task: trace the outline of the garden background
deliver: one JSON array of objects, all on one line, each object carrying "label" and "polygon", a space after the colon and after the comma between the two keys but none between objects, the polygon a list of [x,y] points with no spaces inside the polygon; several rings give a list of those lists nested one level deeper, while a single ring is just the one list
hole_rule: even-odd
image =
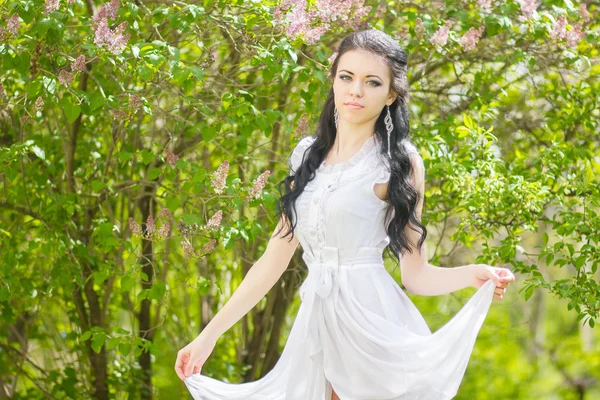
[{"label": "garden background", "polygon": [[[594,326],[599,314],[600,167],[598,18],[600,2],[512,0],[378,1],[369,0],[187,1],[0,0],[0,399],[190,399],[174,370],[175,354],[201,331],[264,251],[276,223],[277,184],[287,176],[291,150],[304,135],[312,135],[330,84],[326,74],[340,39],[355,29],[377,28],[395,37],[409,55],[411,134],[426,166],[426,196],[423,218],[428,230],[430,263],[449,267],[478,262],[510,268],[517,278],[502,301],[495,300],[480,333],[457,399],[592,399],[600,397],[600,337]],[[234,382],[254,380],[269,371],[277,360],[299,304],[297,290],[306,272],[299,248],[281,279],[256,308],[222,336],[202,373]],[[434,331],[450,319],[476,290],[471,288],[441,297],[410,296]],[[387,259],[386,266],[400,284],[399,267]]]}]

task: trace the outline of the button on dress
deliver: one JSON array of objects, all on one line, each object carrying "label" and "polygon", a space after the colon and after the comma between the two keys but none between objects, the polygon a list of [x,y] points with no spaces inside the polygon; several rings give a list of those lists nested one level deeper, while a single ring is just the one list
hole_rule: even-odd
[{"label": "button on dress", "polygon": [[[298,220],[295,233],[303,250],[302,257],[308,268],[308,274],[299,291],[301,304],[280,358],[272,370],[263,377],[253,382],[235,384],[217,380],[198,373],[186,378],[184,382],[195,400],[330,400],[333,388],[341,400],[445,400],[455,397],[462,380],[476,339],[493,299],[495,284],[490,280],[480,287],[452,319],[433,333],[414,304],[384,267],[382,254],[389,241],[385,227],[385,212],[388,204],[374,193],[374,184],[388,182],[390,176],[388,160],[380,152],[381,145],[376,135],[366,140],[361,149],[345,162],[329,165],[322,164],[297,201]],[[305,137],[296,146],[290,160],[291,175],[297,169],[315,137]],[[411,144],[410,151],[417,151]]]}]

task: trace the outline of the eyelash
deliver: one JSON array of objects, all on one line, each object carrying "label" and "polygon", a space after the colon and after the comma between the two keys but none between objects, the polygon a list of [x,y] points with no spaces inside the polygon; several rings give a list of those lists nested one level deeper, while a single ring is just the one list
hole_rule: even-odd
[{"label": "eyelash", "polygon": [[[382,85],[378,82],[373,80],[371,80],[367,82],[372,82],[376,85],[373,86],[376,87]],[[345,77],[352,78],[348,75],[340,75],[340,79],[345,80],[342,78],[347,78]]]}]

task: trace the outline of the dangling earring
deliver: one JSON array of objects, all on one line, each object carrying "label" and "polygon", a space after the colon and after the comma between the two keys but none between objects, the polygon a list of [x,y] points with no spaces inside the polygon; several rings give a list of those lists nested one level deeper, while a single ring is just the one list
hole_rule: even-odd
[{"label": "dangling earring", "polygon": [[384,120],[387,132],[388,144],[388,156],[391,160],[391,154],[390,139],[391,133],[393,129],[393,125],[388,105],[386,105],[387,110],[387,114]]},{"label": "dangling earring", "polygon": [[334,106],[334,118],[336,129],[336,131],[338,127],[339,115],[337,109],[338,108]]}]

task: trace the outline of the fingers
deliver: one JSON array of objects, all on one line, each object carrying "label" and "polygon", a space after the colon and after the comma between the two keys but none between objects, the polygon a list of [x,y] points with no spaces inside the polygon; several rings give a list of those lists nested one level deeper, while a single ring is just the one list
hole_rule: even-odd
[{"label": "fingers", "polygon": [[192,373],[194,369],[196,362],[196,360],[194,360],[190,359],[190,360],[187,364],[184,369],[184,373],[185,377],[188,377],[193,374]]},{"label": "fingers", "polygon": [[184,368],[186,367],[186,363],[189,358],[190,354],[186,352],[183,352],[179,351],[177,359],[175,365],[175,370],[179,378],[183,381],[184,381],[186,377],[184,373]]}]

